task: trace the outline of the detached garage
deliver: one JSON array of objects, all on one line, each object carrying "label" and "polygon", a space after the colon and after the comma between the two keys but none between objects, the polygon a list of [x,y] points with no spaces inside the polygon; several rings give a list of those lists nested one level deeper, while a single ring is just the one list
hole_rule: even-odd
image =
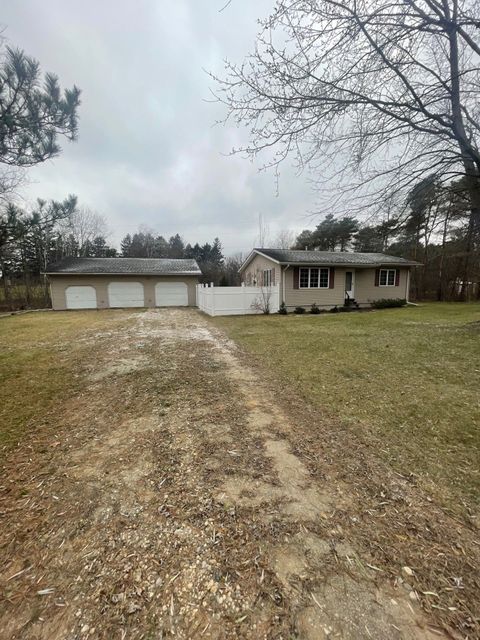
[{"label": "detached garage", "polygon": [[195,260],[190,259],[108,258],[66,258],[60,262],[49,266],[46,271],[50,283],[52,306],[54,310],[76,309],[129,308],[175,306],[196,306],[196,288],[201,272]]}]

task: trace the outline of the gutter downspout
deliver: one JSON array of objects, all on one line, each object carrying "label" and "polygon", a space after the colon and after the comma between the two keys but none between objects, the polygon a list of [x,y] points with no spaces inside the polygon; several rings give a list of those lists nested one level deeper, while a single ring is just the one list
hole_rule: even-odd
[{"label": "gutter downspout", "polygon": [[409,301],[410,281],[410,277],[411,267],[409,267],[407,272],[406,285],[406,302],[408,305]]},{"label": "gutter downspout", "polygon": [[283,270],[282,268],[282,301],[285,305],[285,275],[286,271],[290,266],[290,264],[287,264]]}]

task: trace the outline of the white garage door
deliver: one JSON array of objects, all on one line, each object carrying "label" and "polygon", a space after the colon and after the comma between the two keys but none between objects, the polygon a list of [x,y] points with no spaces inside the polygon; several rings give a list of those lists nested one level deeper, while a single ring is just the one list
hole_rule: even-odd
[{"label": "white garage door", "polygon": [[94,287],[85,285],[81,286],[71,286],[67,287],[65,292],[66,298],[66,309],[86,309],[97,308],[97,304],[96,291]]},{"label": "white garage door", "polygon": [[188,306],[188,291],[186,283],[182,282],[158,282],[155,287],[155,300],[156,306]]},{"label": "white garage door", "polygon": [[136,282],[111,282],[108,286],[109,307],[144,307],[144,288],[142,283]]}]

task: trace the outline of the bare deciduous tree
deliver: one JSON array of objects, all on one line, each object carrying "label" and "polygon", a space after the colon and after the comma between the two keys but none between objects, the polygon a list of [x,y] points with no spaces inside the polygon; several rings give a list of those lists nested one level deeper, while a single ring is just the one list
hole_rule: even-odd
[{"label": "bare deciduous tree", "polygon": [[271,305],[272,291],[271,287],[265,286],[261,286],[259,289],[259,293],[256,297],[251,304],[251,308],[264,314],[269,315],[271,311]]},{"label": "bare deciduous tree", "polygon": [[268,224],[260,212],[258,215],[258,235],[255,242],[255,246],[262,248],[268,245],[269,228]]},{"label": "bare deciduous tree", "polygon": [[[0,170],[0,209],[17,199],[18,199],[18,190],[26,181],[26,176],[25,172],[21,167],[2,167]],[[0,217],[2,214],[0,211]]]},{"label": "bare deciduous tree", "polygon": [[293,230],[285,229],[280,231],[279,232],[273,242],[273,247],[281,249],[291,249],[295,245],[296,239],[296,234]]},{"label": "bare deciduous tree", "polygon": [[101,236],[105,237],[107,234],[107,226],[105,218],[101,215],[87,207],[81,207],[73,211],[69,218],[64,221],[61,230],[62,235],[71,236],[78,245],[80,255],[85,255],[85,252],[96,237]]},{"label": "bare deciduous tree", "polygon": [[265,149],[276,150],[268,164],[275,165],[293,153],[300,168],[307,167],[327,178],[340,175],[344,187],[336,193],[344,200],[350,195],[348,207],[350,213],[358,207],[382,205],[387,192],[406,191],[421,178],[433,173],[448,181],[454,177],[465,176],[471,205],[469,244],[480,236],[480,65],[479,6],[476,0],[278,0],[272,15],[263,21],[254,53],[241,65],[227,64],[226,78],[218,79],[217,97],[228,106],[228,117],[251,128],[251,143],[245,150],[252,156]]},{"label": "bare deciduous tree", "polygon": [[233,255],[226,258],[225,259],[223,267],[223,274],[220,280],[220,283],[229,286],[239,286],[241,283],[241,276],[239,270],[244,261],[244,257],[241,252]]}]

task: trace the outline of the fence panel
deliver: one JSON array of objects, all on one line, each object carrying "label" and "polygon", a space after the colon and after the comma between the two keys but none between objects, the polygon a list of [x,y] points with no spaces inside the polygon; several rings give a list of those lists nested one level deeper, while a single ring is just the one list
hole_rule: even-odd
[{"label": "fence panel", "polygon": [[[217,287],[199,284],[197,287],[197,305],[200,310],[212,316],[257,314],[261,314],[266,301],[268,301],[271,313],[277,312],[279,308],[279,295],[280,297],[279,285],[268,287],[249,287],[245,286],[233,287]],[[258,302],[259,308],[256,307]]]}]

